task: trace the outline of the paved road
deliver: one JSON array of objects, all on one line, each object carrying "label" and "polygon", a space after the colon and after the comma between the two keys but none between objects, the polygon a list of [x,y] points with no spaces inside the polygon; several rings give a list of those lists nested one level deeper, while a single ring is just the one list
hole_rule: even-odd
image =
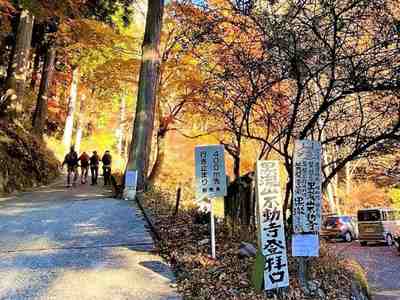
[{"label": "paved road", "polygon": [[81,300],[104,299],[147,299],[151,300],[166,299],[180,299],[172,287],[174,278],[168,266],[157,256],[152,253],[154,245],[151,236],[145,228],[145,223],[137,208],[131,203],[110,198],[99,188],[84,186],[72,189],[66,189],[60,184],[31,193],[24,193],[6,198],[0,198],[0,299],[77,299]]},{"label": "paved road", "polygon": [[380,244],[373,245],[372,244],[367,247],[361,247],[357,241],[350,244],[346,243],[335,243],[334,245],[340,254],[346,257],[352,258],[359,262],[364,267],[367,272],[368,279],[373,293],[373,300],[400,300],[400,255],[394,248],[390,248]]}]

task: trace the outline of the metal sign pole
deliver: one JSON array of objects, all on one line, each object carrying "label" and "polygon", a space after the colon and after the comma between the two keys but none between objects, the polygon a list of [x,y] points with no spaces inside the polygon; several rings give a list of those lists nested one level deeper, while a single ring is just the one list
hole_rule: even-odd
[{"label": "metal sign pole", "polygon": [[215,259],[216,259],[216,251],[215,234],[215,224],[213,208],[213,202],[211,199],[210,203],[210,207],[211,229],[211,242],[212,258]]},{"label": "metal sign pole", "polygon": [[196,186],[196,198],[200,202],[203,200],[209,200],[210,204],[211,254],[213,259],[216,259],[215,223],[213,205],[213,198],[224,197],[227,195],[227,187],[224,154],[224,146],[220,145],[210,145],[206,146],[196,146],[195,151],[195,164]]}]

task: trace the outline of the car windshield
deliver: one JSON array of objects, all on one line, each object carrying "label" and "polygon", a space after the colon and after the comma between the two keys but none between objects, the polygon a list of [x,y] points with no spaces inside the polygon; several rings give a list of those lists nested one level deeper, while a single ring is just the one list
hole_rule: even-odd
[{"label": "car windshield", "polygon": [[365,211],[359,211],[358,214],[358,221],[362,221],[360,222],[367,221],[380,221],[381,219],[381,215],[379,210],[367,210]]}]

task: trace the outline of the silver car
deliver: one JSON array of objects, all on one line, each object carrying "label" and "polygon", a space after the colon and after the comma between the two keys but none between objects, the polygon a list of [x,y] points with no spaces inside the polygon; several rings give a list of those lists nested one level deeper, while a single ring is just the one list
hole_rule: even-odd
[{"label": "silver car", "polygon": [[338,216],[335,215],[326,217],[323,223],[320,234],[322,238],[329,239],[341,239],[347,242],[350,242],[358,237],[357,227],[357,223],[354,217],[348,216]]}]

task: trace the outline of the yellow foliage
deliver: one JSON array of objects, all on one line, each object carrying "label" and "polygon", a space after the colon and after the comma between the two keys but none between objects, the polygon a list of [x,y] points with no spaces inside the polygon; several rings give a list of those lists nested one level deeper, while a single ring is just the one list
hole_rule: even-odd
[{"label": "yellow foliage", "polygon": [[374,183],[370,182],[365,182],[363,183],[359,183],[354,185],[351,193],[347,196],[341,191],[339,192],[339,196],[342,200],[341,210],[345,213],[355,215],[358,209],[375,207],[390,206],[390,202],[386,194],[384,189],[377,187]]}]

